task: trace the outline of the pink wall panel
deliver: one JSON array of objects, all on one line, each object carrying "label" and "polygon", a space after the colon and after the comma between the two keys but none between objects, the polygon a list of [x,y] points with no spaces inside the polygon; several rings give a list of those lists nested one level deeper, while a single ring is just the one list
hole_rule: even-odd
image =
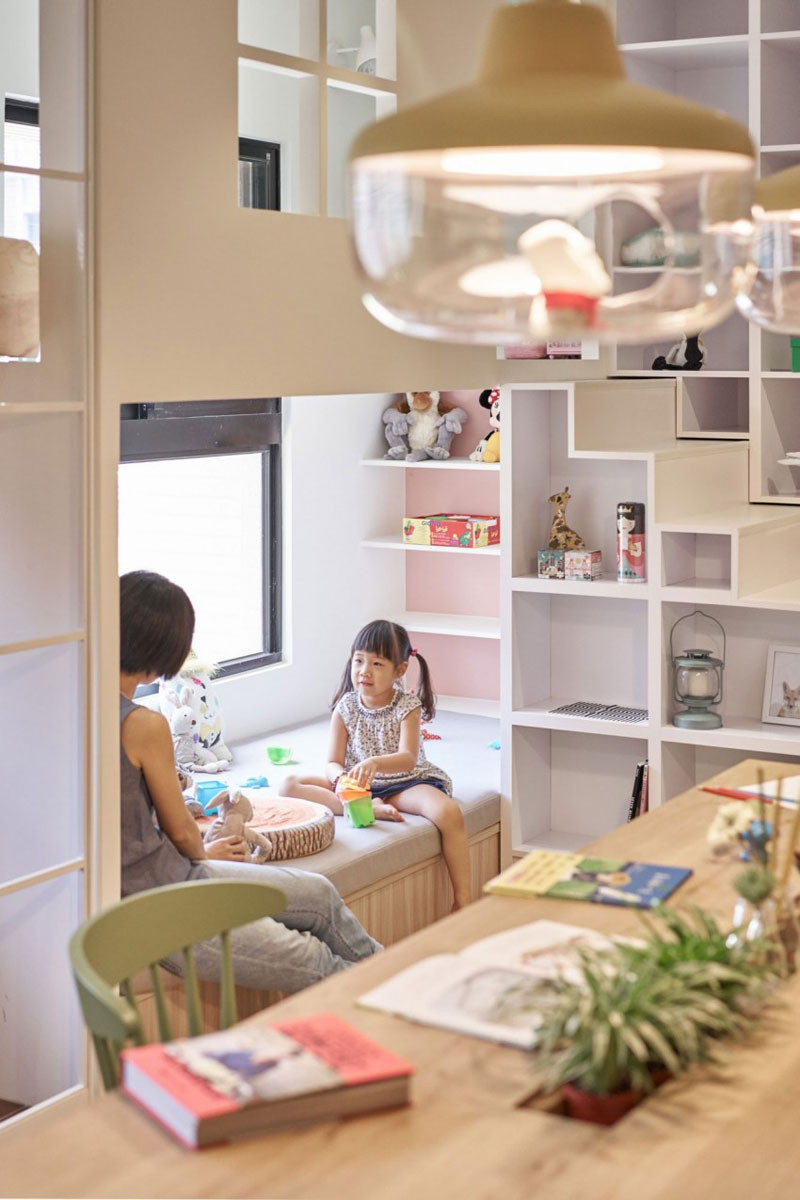
[{"label": "pink wall panel", "polygon": [[[497,700],[499,696],[499,643],[493,640],[421,634],[411,634],[412,645],[422,653],[428,664],[436,694]],[[409,686],[415,686],[415,676],[410,672]]]},{"label": "pink wall panel", "polygon": [[490,616],[499,616],[499,558],[477,556],[473,558],[466,552],[416,553],[409,550],[406,554],[406,609],[411,611],[436,612]]},{"label": "pink wall panel", "polygon": [[[496,616],[499,612],[499,557],[471,556],[467,553],[406,553],[406,610]],[[499,698],[499,643],[493,640],[416,634],[411,640],[429,660],[436,690],[442,694],[491,699]],[[425,468],[406,471],[406,515],[419,515],[438,512],[459,512],[490,515],[499,514],[499,472],[495,470],[440,470]],[[467,410],[468,416],[464,431],[453,440],[452,457],[467,457],[489,429],[487,412],[478,405],[478,391],[445,392],[442,397]]]}]

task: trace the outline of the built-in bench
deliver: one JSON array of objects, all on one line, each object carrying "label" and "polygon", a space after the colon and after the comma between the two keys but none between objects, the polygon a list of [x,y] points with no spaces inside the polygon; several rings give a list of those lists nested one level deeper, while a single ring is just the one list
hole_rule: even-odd
[{"label": "built-in bench", "polygon": [[[337,816],[334,843],[316,855],[288,860],[286,865],[326,875],[371,935],[386,946],[436,921],[451,911],[453,895],[443,858],[439,831],[425,818],[408,815],[403,822],[378,822],[364,829],[352,829],[343,818]],[[440,711],[431,728],[442,739],[426,741],[427,756],[447,771],[454,781],[454,794],[464,815],[470,849],[472,895],[477,899],[483,884],[500,870],[500,754],[489,745],[499,734],[497,720]],[[322,774],[330,725],[327,717],[230,746],[235,754],[231,770],[218,777],[235,783],[255,775],[266,775],[274,792],[286,774]],[[276,994],[237,988],[240,1016],[259,1010],[278,998]],[[273,767],[265,753],[268,743],[292,747],[293,761],[285,767]],[[213,1024],[217,1006],[216,985],[204,984],[203,997]],[[142,1011],[149,1026],[145,996]]]}]

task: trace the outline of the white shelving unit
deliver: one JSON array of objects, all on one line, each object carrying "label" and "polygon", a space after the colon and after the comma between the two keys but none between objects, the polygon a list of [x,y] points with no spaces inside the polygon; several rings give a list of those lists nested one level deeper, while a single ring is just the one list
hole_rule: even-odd
[{"label": "white shelving unit", "polygon": [[[706,0],[616,0],[616,32],[630,78],[724,110],[748,126],[757,148],[759,169],[762,177],[800,162],[800,7],[792,0],[728,0],[722,5]],[[735,314],[701,336],[706,350],[706,366],[698,373],[678,373],[678,437],[750,440],[751,464],[749,498],[754,502],[781,505],[800,504],[800,471],[779,463],[788,450],[800,449],[800,373],[792,374],[789,337],[760,331]],[[652,279],[645,268],[619,267],[620,242],[651,224],[629,205],[619,215],[611,246],[615,285],[620,290],[642,287]],[[618,374],[648,374],[655,356],[666,353],[668,343],[618,348],[616,362]]]},{"label": "white shelving unit", "polygon": [[[800,512],[781,506],[748,503],[748,443],[739,439],[677,437],[682,380],[664,377],[512,385],[503,390],[504,470],[501,476],[502,715],[503,793],[506,809],[506,856],[535,848],[574,849],[625,821],[636,762],[648,758],[652,807],[743,757],[800,759],[800,729],[760,722],[768,644],[796,642],[800,604]],[[694,732],[670,724],[674,712],[669,634],[675,622],[698,607],[720,621],[726,630],[727,648],[721,730]],[[547,544],[551,515],[548,496],[568,485],[572,494],[565,518],[591,548],[603,551],[603,579],[587,583],[541,579],[534,575],[536,551]],[[615,515],[618,501],[642,501],[646,508],[647,583],[616,582]],[[627,723],[555,713],[552,709],[577,700],[647,709],[645,720]],[[697,645],[717,646],[710,625],[685,621],[675,650]]]},{"label": "white shelving unit", "polygon": [[[500,615],[482,615],[480,605],[491,608],[499,594],[500,545],[478,548],[405,544],[401,534],[402,517],[410,512],[499,512],[500,463],[475,463],[461,453],[444,460],[405,461],[378,457],[378,443],[369,449],[376,455],[362,458],[361,465],[370,488],[384,494],[389,489],[393,498],[396,529],[386,533],[386,508],[373,522],[361,544],[370,568],[380,569],[387,556],[378,552],[390,550],[393,564],[400,558],[405,607],[392,613],[390,618],[406,628],[415,642],[419,636],[425,656],[431,652],[435,686],[445,689],[437,698],[438,710],[500,718],[500,700],[489,698],[496,686],[501,625]],[[471,672],[454,665],[461,654],[478,664]],[[432,572],[417,559],[419,553],[437,555]],[[484,696],[449,694],[463,685],[465,692],[485,688]],[[416,595],[424,575],[424,598]],[[452,603],[458,611],[440,611]],[[438,640],[432,644],[425,643],[428,636]],[[478,480],[481,474],[488,478],[482,485]],[[420,488],[426,500],[418,499]],[[475,606],[476,612],[462,610]]]}]

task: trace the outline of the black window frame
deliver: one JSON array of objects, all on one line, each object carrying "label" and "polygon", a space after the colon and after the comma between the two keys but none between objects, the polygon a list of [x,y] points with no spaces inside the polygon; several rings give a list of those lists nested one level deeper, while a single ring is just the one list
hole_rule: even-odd
[{"label": "black window frame", "polygon": [[247,162],[264,168],[264,177],[262,182],[255,178],[256,185],[253,205],[247,206],[256,210],[281,211],[281,144],[258,139],[238,137],[238,163]]},{"label": "black window frame", "polygon": [[4,119],[6,123],[25,124],[39,126],[39,102],[6,96],[4,106]]},{"label": "black window frame", "polygon": [[[282,482],[282,406],[280,397],[245,400],[125,404],[121,406],[120,464],[260,452],[262,457],[263,530],[263,619],[262,623],[263,651],[222,662],[216,678],[224,678],[283,661],[282,622],[283,587]],[[157,690],[154,686],[141,692]]]}]

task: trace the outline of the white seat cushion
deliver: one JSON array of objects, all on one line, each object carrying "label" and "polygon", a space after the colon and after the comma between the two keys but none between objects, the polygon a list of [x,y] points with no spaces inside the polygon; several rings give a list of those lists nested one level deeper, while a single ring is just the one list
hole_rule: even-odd
[{"label": "white seat cushion", "polygon": [[[341,895],[349,895],[398,871],[441,853],[439,832],[423,817],[407,816],[403,822],[378,822],[364,829],[351,828],[343,817],[337,817],[334,843],[318,854],[290,860],[286,865],[320,872],[332,881]],[[454,795],[463,813],[469,838],[500,821],[499,773],[500,753],[488,745],[499,736],[499,722],[486,718],[440,712],[429,729],[442,737],[425,743],[427,757],[448,772],[453,781]],[[305,724],[274,731],[271,735],[231,745],[235,757],[230,771],[221,777],[238,783],[253,775],[266,775],[274,792],[287,774],[323,774],[330,722],[327,716]],[[270,763],[266,751],[268,743],[292,747],[293,762],[278,768]]]}]

